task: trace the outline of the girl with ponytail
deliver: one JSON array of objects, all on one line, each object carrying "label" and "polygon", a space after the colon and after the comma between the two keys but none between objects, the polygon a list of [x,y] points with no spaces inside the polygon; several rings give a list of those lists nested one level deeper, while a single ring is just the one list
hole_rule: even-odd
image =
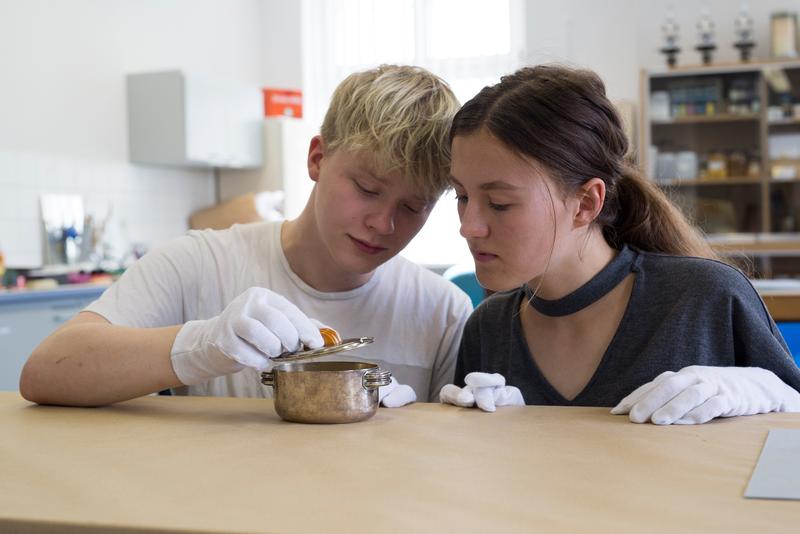
[{"label": "girl with ponytail", "polygon": [[606,96],[603,82],[593,72],[557,66],[526,67],[483,90],[458,111],[451,128],[451,177],[457,196],[461,230],[474,256],[477,276],[482,286],[496,293],[477,308],[465,327],[454,384],[442,389],[442,401],[494,410],[495,405],[522,403],[552,405],[607,406],[637,422],[692,424],[720,417],[780,411],[800,411],[800,374],[776,326],[754,288],[741,272],[718,259],[703,237],[652,183],[624,161],[629,146],[618,115]]}]

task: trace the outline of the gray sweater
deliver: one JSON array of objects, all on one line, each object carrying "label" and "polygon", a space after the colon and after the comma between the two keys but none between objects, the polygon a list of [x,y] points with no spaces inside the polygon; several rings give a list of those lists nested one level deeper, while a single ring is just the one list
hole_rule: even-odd
[{"label": "gray sweater", "polygon": [[782,337],[759,295],[745,276],[735,268],[713,260],[648,253],[634,250],[627,268],[636,274],[630,301],[617,330],[593,376],[583,390],[570,402],[549,384],[536,365],[524,339],[518,312],[525,293],[522,288],[490,296],[474,311],[465,327],[456,368],[455,383],[463,387],[465,375],[472,371],[497,372],[505,376],[509,385],[518,386],[528,405],[614,406],[631,391],[665,371],[676,371],[688,365],[761,367],[772,371],[786,383],[800,392],[800,371],[792,358]]}]

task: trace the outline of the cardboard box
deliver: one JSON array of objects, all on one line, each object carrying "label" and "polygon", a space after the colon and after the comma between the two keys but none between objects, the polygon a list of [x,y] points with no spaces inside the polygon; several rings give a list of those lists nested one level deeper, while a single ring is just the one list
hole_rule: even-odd
[{"label": "cardboard box", "polygon": [[190,216],[190,228],[195,229],[225,229],[236,223],[244,224],[261,221],[263,220],[256,209],[255,194],[251,193],[236,197],[214,206],[197,211]]}]

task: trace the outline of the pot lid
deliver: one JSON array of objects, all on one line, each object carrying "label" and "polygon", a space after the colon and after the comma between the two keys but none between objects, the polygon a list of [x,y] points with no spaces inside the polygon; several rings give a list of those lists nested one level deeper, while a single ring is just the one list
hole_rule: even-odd
[{"label": "pot lid", "polygon": [[340,343],[336,345],[328,346],[317,349],[292,352],[286,352],[277,357],[269,358],[275,363],[292,362],[296,361],[307,360],[324,356],[361,347],[374,342],[374,337],[361,337],[359,338],[351,338],[345,339]]}]

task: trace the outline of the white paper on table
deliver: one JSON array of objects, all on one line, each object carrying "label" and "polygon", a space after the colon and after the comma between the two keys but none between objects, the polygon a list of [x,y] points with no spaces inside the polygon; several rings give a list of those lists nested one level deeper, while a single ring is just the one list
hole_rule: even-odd
[{"label": "white paper on table", "polygon": [[744,495],[748,498],[779,499],[800,499],[800,429],[771,429],[768,435]]}]

